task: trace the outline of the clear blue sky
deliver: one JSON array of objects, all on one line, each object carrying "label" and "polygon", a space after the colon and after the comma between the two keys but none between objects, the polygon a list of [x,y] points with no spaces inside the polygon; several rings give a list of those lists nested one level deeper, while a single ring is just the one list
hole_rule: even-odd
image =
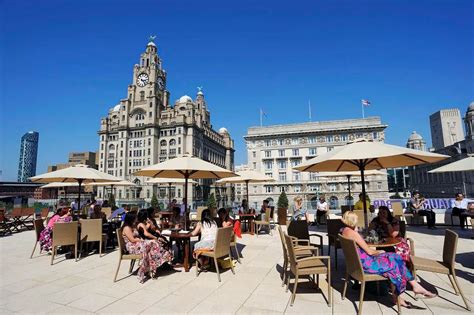
[{"label": "clear blue sky", "polygon": [[48,164],[65,162],[69,151],[95,151],[98,147],[97,131],[101,117],[126,94],[127,85],[132,81],[132,68],[145,48],[149,34],[156,34],[158,48],[168,74],[168,86],[173,100],[184,94],[195,96],[197,86],[204,86],[214,128],[227,127],[236,140],[236,164],[247,162],[243,137],[248,127],[259,124],[259,107],[267,113],[264,125],[308,121],[308,99],[312,103],[313,119],[322,120],[361,117],[360,99],[367,98],[373,103],[365,115],[379,115],[389,126],[386,141],[403,146],[412,130],[417,130],[430,143],[428,115],[442,108],[457,107],[464,113],[469,103],[474,100],[473,56],[474,22],[473,1],[284,1],[197,1],[44,1],[0,0],[0,85],[0,144],[0,168],[3,172],[2,180],[16,180],[21,135],[29,130],[39,131],[40,139],[37,173],[45,172]]}]

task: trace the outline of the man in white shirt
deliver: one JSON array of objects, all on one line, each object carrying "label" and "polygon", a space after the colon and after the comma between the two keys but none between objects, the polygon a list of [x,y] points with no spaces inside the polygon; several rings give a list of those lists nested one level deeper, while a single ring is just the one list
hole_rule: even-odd
[{"label": "man in white shirt", "polygon": [[317,225],[321,224],[321,217],[326,215],[329,209],[328,210],[328,205],[326,201],[325,200],[324,196],[320,196],[319,201],[317,203],[316,219],[316,223]]},{"label": "man in white shirt", "polygon": [[452,214],[455,215],[459,216],[460,223],[461,229],[465,229],[465,228],[467,217],[466,213],[468,208],[471,209],[473,208],[473,205],[469,205],[470,203],[474,203],[474,200],[465,198],[464,197],[462,193],[457,193],[454,200],[451,201]]}]

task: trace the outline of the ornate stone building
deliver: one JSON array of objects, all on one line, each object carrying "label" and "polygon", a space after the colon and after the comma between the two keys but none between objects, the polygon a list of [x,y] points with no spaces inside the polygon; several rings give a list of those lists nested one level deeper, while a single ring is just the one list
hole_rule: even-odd
[{"label": "ornate stone building", "polygon": [[409,137],[407,141],[406,147],[412,149],[418,150],[425,151],[427,150],[426,145],[426,143],[422,136],[420,135],[415,131],[413,131],[411,135]]},{"label": "ornate stone building", "polygon": [[[99,169],[112,175],[124,178],[138,184],[138,188],[117,187],[115,198],[122,200],[128,200],[142,198],[148,201],[157,188],[146,184],[146,178],[133,176],[134,173],[144,167],[186,154],[192,154],[212,163],[228,169],[233,169],[234,161],[234,142],[226,128],[221,128],[218,132],[213,129],[203,90],[199,87],[195,100],[186,95],[179,98],[174,104],[170,104],[170,92],[166,89],[167,83],[167,74],[157,53],[157,47],[151,37],[145,51],[140,56],[139,63],[134,65],[132,81],[127,90],[127,97],[123,99],[108,112],[108,116],[101,119],[99,134]],[[208,194],[210,181],[201,181],[195,192],[198,199],[203,198]],[[177,187],[175,197],[182,197],[182,187]],[[104,192],[99,190],[99,198],[104,197]],[[190,197],[194,191],[192,185],[190,185]]]},{"label": "ornate stone building", "polygon": [[[314,209],[316,200],[320,195],[324,195],[332,208],[351,202],[348,198],[347,179],[346,175],[327,175],[321,176],[317,173],[298,172],[292,169],[304,161],[330,151],[336,147],[357,139],[364,138],[379,141],[384,141],[386,125],[382,123],[379,117],[370,117],[361,119],[351,119],[256,127],[249,128],[245,137],[248,157],[248,167],[274,178],[275,182],[262,185],[249,185],[249,193],[252,204],[256,200],[260,201],[269,198],[276,203],[279,195],[282,191],[286,192],[291,205],[295,196],[302,195]],[[387,176],[381,175],[366,176],[366,188],[371,199],[388,198]],[[360,176],[352,176],[351,188],[352,196],[357,196],[361,191],[361,182]]]}]

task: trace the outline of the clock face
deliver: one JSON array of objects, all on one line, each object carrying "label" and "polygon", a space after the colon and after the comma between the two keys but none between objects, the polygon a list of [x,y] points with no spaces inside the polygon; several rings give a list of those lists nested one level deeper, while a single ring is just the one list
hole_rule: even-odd
[{"label": "clock face", "polygon": [[160,77],[157,82],[159,89],[162,90],[164,89],[164,83],[162,78]]},{"label": "clock face", "polygon": [[148,83],[149,79],[148,75],[146,73],[142,73],[138,75],[137,80],[137,85],[141,87],[145,86]]}]

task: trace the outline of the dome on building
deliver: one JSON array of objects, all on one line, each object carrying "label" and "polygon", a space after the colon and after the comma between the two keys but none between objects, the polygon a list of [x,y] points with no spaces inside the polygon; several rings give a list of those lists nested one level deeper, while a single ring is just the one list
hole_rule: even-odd
[{"label": "dome on building", "polygon": [[469,106],[468,107],[467,113],[468,112],[473,112],[474,110],[474,102],[471,102]]},{"label": "dome on building", "polygon": [[155,43],[153,41],[149,41],[147,45],[147,46],[151,46],[156,47]]},{"label": "dome on building", "polygon": [[181,97],[180,97],[178,102],[181,103],[185,103],[192,102],[192,98],[190,96],[186,95],[185,95]]},{"label": "dome on building", "polygon": [[114,106],[112,110],[112,111],[116,112],[120,111],[120,104],[119,104],[115,106]]},{"label": "dome on building", "polygon": [[410,141],[423,140],[423,137],[420,135],[415,131],[413,131],[408,140]]},{"label": "dome on building", "polygon": [[228,130],[224,127],[223,127],[218,130],[219,134],[229,134]]}]

